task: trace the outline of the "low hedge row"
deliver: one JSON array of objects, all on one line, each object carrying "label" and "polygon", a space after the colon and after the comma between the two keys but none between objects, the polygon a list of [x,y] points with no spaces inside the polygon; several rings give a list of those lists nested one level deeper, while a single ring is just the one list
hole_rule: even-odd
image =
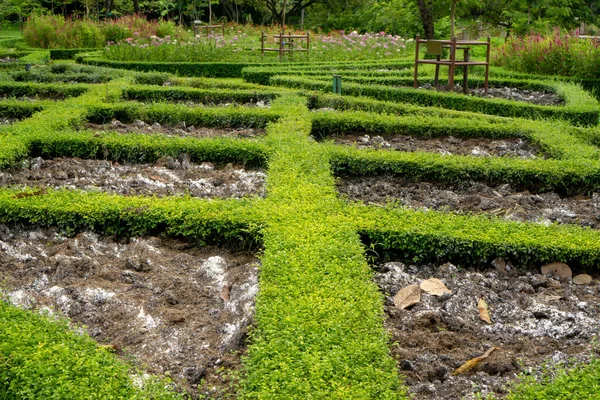
[{"label": "low hedge row", "polygon": [[30,117],[31,115],[44,109],[45,104],[41,102],[25,102],[14,100],[7,100],[3,101],[0,101],[0,117],[2,118],[21,119]]},{"label": "low hedge row", "polygon": [[159,234],[165,232],[175,237],[181,237],[193,243],[222,245],[239,250],[257,249],[261,241],[261,222],[256,204],[257,200],[250,199],[232,200],[204,200],[181,197],[163,198],[137,197],[127,197],[97,192],[86,192],[67,190],[48,190],[42,195],[22,196],[23,193],[34,193],[34,189],[26,190],[0,189],[0,223],[9,224],[26,224],[38,226],[54,226],[70,234],[88,230],[108,236],[127,237]]},{"label": "low hedge row", "polygon": [[260,101],[269,101],[273,99],[277,96],[277,92],[273,91],[233,90],[229,90],[221,89],[217,90],[211,89],[198,89],[177,87],[136,86],[138,87],[130,87],[123,90],[123,98],[128,100],[149,101],[192,101],[204,103],[222,103],[227,102],[248,103]]},{"label": "low hedge row", "polygon": [[[251,64],[240,62],[157,62],[131,61],[119,61],[103,59],[99,54],[89,55],[84,55],[75,56],[77,62],[92,65],[102,66],[146,72],[160,72],[174,74],[179,76],[198,77],[233,78],[237,78],[242,77],[242,69],[249,67],[282,67],[281,63],[258,63]],[[328,62],[296,63],[286,64],[291,66],[300,68],[311,69],[315,67],[324,68],[367,69],[379,65],[379,68],[405,68],[410,62],[403,60],[393,60],[383,62],[379,60],[357,62]]]},{"label": "low hedge row", "polygon": [[364,258],[364,251],[356,234],[346,219],[340,217],[344,205],[337,199],[325,152],[315,143],[309,140],[310,115],[302,99],[288,96],[275,100],[274,109],[288,112],[288,116],[268,128],[267,143],[278,147],[269,163],[268,196],[265,205],[264,252],[262,258],[261,285],[256,304],[256,328],[252,333],[245,366],[247,375],[242,384],[242,399],[276,398],[281,399],[400,399],[405,394],[399,384],[394,361],[390,358],[382,318],[382,298],[370,277],[370,270]]},{"label": "low hedge row", "polygon": [[98,50],[91,48],[80,48],[78,49],[50,49],[49,52],[51,60],[61,60],[74,59],[77,54],[87,52],[92,52]]},{"label": "low hedge row", "polygon": [[[533,119],[558,119],[565,120],[578,125],[597,125],[599,120],[600,108],[597,101],[581,88],[573,84],[561,82],[553,82],[551,86],[555,88],[557,95],[565,97],[566,106],[543,106],[522,102],[511,101],[502,99],[491,99],[467,96],[456,93],[446,93],[426,90],[348,83],[343,85],[342,92],[347,95],[368,97],[386,101],[404,102],[429,107],[441,107],[463,111],[468,111],[508,117],[519,117]],[[327,92],[331,90],[331,83],[303,78],[284,76],[275,76],[270,79],[271,84],[294,88]]]},{"label": "low hedge row", "polygon": [[44,84],[31,83],[11,82],[0,82],[0,96],[13,97],[20,97],[24,96],[31,97],[38,97],[60,99],[67,97],[78,96],[86,92],[88,88],[82,85],[74,85]]},{"label": "low hedge row", "polygon": [[55,157],[76,157],[88,159],[106,159],[122,162],[138,162],[152,163],[165,156],[176,157],[183,153],[189,154],[192,161],[197,162],[208,161],[218,163],[241,163],[249,167],[259,167],[265,165],[269,152],[265,145],[258,141],[227,138],[211,138],[203,139],[179,137],[168,138],[161,134],[151,135],[125,134],[106,132],[82,131],[78,132],[65,130],[50,136],[45,132],[41,133],[34,132],[21,138],[28,146],[30,156]]},{"label": "low hedge row", "polygon": [[386,115],[361,111],[334,112],[328,111],[319,111],[314,113],[312,135],[318,138],[324,138],[332,134],[360,133],[379,134],[398,134],[411,135],[423,138],[453,136],[473,138],[480,137],[495,139],[506,138],[524,138],[539,146],[542,151],[548,156],[559,159],[600,159],[600,149],[580,139],[575,128],[563,122],[550,123],[520,119],[494,118],[485,119],[469,117],[444,118],[430,115],[426,119],[419,115],[408,115],[404,116]]},{"label": "low hedge row", "polygon": [[504,257],[536,268],[544,264],[560,260],[573,266],[597,268],[600,262],[600,231],[575,226],[561,225],[546,226],[532,223],[520,223],[482,216],[463,216],[454,214],[429,211],[416,211],[403,208],[389,206],[384,208],[358,205],[352,205],[349,210],[367,246],[372,246],[381,257],[401,258],[417,262],[454,262],[460,265],[488,265],[496,257]]},{"label": "low hedge row", "polygon": [[584,159],[566,160],[526,160],[507,157],[478,157],[454,155],[446,156],[439,154],[420,152],[413,153],[388,151],[362,150],[347,146],[336,146],[330,145],[332,167],[338,175],[368,176],[385,174],[406,176],[416,180],[437,181],[453,183],[471,180],[483,182],[494,185],[508,183],[515,187],[538,192],[550,190],[569,195],[594,192],[600,190],[600,170],[598,162]]},{"label": "low hedge row", "polygon": [[237,106],[212,108],[206,107],[197,107],[191,108],[181,104],[155,103],[144,105],[133,102],[128,103],[102,104],[94,104],[87,107],[86,121],[102,124],[107,123],[114,119],[127,123],[137,120],[142,120],[148,123],[159,123],[173,126],[182,123],[188,126],[198,126],[227,128],[231,127],[260,128],[265,128],[267,124],[280,118],[281,114],[265,108]]},{"label": "low hedge row", "polygon": [[0,298],[0,361],[2,365],[0,369],[0,391],[2,399],[25,399],[30,400],[43,398],[64,399],[106,399],[110,398],[137,399],[184,399],[170,388],[169,381],[153,378],[147,379],[143,388],[137,387],[130,377],[136,372],[105,349],[101,347],[86,335],[81,335],[70,330],[66,321],[52,318],[13,307]]},{"label": "low hedge row", "polygon": [[[322,65],[307,65],[265,66],[250,66],[242,70],[241,77],[246,81],[264,85],[269,85],[271,77],[280,75],[303,76],[330,76],[334,74],[344,76],[376,76],[382,74],[386,75],[403,76],[412,75],[414,62],[402,61],[382,62],[377,63],[369,62],[363,62],[351,64],[343,63],[333,63]],[[419,76],[425,74],[430,73],[430,68],[426,68],[419,71]]]}]

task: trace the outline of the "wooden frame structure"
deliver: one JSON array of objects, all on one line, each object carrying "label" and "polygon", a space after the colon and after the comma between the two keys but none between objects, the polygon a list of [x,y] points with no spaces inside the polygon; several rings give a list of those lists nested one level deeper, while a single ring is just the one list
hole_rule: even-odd
[{"label": "wooden frame structure", "polygon": [[[414,79],[414,88],[418,88],[418,68],[419,64],[430,64],[436,66],[435,73],[435,84],[436,90],[439,86],[439,69],[441,65],[449,66],[448,79],[448,90],[454,91],[454,76],[456,67],[463,67],[463,92],[468,94],[468,70],[469,66],[481,65],[485,67],[484,92],[487,94],[489,87],[489,74],[490,54],[491,48],[489,35],[486,42],[478,41],[458,41],[455,36],[450,40],[422,40],[417,34],[416,41]],[[469,52],[472,46],[486,46],[486,61],[471,61]],[[431,59],[419,59],[419,54],[421,45],[428,45],[427,53],[437,56],[435,60]],[[449,49],[449,59],[442,59],[443,49]],[[462,50],[464,55],[462,60],[457,60],[457,50]]]},{"label": "wooden frame structure", "polygon": [[223,24],[219,24],[215,25],[212,24],[212,7],[211,0],[208,0],[209,16],[209,20],[208,25],[203,25],[203,22],[199,20],[194,20],[194,35],[195,37],[199,35],[199,30],[201,29],[206,31],[207,38],[209,37],[215,29],[221,28],[221,32],[224,38],[225,34],[225,28]]},{"label": "wooden frame structure", "polygon": [[[266,51],[275,51],[279,52],[280,60],[284,53],[303,52],[310,54],[310,35],[308,32],[304,35],[300,35],[286,34],[282,32],[278,34],[272,35],[262,32],[261,35],[261,54],[264,55]],[[306,41],[306,48],[288,48],[285,46],[293,45],[295,40]],[[277,44],[277,47],[265,47],[265,42],[268,44]]]}]

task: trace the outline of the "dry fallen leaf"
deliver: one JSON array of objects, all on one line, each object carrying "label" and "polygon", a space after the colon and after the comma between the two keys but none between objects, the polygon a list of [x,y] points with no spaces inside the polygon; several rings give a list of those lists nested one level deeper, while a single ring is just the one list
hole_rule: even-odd
[{"label": "dry fallen leaf", "polygon": [[586,274],[580,274],[573,277],[573,280],[572,280],[574,284],[582,285],[586,285],[592,282],[592,278],[590,275]]},{"label": "dry fallen leaf", "polygon": [[395,295],[393,300],[396,307],[403,309],[405,309],[411,306],[420,302],[421,296],[421,290],[417,284],[413,284],[403,288]]},{"label": "dry fallen leaf", "polygon": [[561,300],[562,296],[548,294],[543,292],[542,292],[537,295],[537,297],[538,299],[544,302],[553,301]]},{"label": "dry fallen leaf", "polygon": [[153,175],[149,175],[149,178],[155,181],[157,181],[163,183],[168,183],[168,180],[159,176]]},{"label": "dry fallen leaf", "polygon": [[560,262],[554,262],[543,266],[541,269],[542,274],[546,275],[551,274],[556,278],[563,279],[567,279],[572,277],[572,273],[571,269],[567,264]]},{"label": "dry fallen leaf", "polygon": [[440,280],[436,278],[431,278],[421,282],[420,287],[421,289],[429,294],[437,296],[441,296],[447,293],[452,293],[452,291],[446,287],[444,283]]},{"label": "dry fallen leaf", "polygon": [[230,297],[230,293],[232,286],[231,284],[226,284],[221,291],[220,296],[221,299],[225,302],[229,301]]},{"label": "dry fallen leaf", "polygon": [[491,262],[491,263],[500,273],[505,274],[507,273],[507,264],[504,258],[498,257]]},{"label": "dry fallen leaf", "polygon": [[453,372],[452,375],[458,375],[467,372],[472,369],[478,364],[482,361],[489,357],[489,356],[493,351],[498,350],[500,349],[496,347],[492,347],[485,352],[485,353],[466,362]]},{"label": "dry fallen leaf", "polygon": [[478,301],[478,305],[479,315],[482,320],[486,322],[491,324],[491,320],[489,312],[489,308],[487,304],[484,299],[485,298],[480,298]]}]

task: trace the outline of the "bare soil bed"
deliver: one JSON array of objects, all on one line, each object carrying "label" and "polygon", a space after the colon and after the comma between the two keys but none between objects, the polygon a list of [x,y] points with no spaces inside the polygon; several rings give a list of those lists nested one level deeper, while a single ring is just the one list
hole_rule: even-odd
[{"label": "bare soil bed", "polygon": [[75,158],[59,158],[45,160],[39,157],[23,161],[21,167],[0,171],[0,185],[13,187],[60,188],[78,189],[89,191],[93,190],[132,196],[137,195],[162,197],[172,195],[189,195],[194,197],[215,198],[236,198],[265,195],[265,173],[261,171],[246,170],[242,167],[229,164],[220,168],[211,163],[193,164],[185,153],[176,158],[164,157],[153,164],[124,164],[103,160],[86,160]]},{"label": "bare soil bed", "polygon": [[350,200],[359,201],[369,204],[379,204],[394,203],[400,206],[418,209],[427,209],[450,212],[494,215],[505,219],[524,222],[574,224],[600,229],[600,193],[595,193],[591,196],[562,197],[553,192],[535,194],[527,191],[517,191],[506,184],[494,187],[478,182],[465,182],[457,184],[451,184],[427,182],[415,182],[402,177],[382,176],[384,177],[347,177],[338,179],[338,191]]},{"label": "bare soil bed", "polygon": [[[524,373],[539,378],[546,367],[551,376],[560,367],[571,367],[576,363],[585,363],[595,354],[600,354],[594,339],[600,328],[600,282],[596,278],[590,284],[576,285],[570,280],[562,281],[509,264],[509,269],[491,266],[482,270],[458,267],[448,263],[441,265],[406,265],[400,261],[379,265],[374,279],[386,297],[386,327],[395,343],[391,351],[415,400],[438,400],[482,399],[491,394],[496,398],[504,398],[510,383],[518,382],[518,375]],[[423,291],[419,303],[405,309],[394,306],[393,297],[401,288],[434,277],[440,279],[451,292],[438,297]],[[496,347],[489,356],[464,373],[452,374],[468,361],[483,354],[492,347]],[[479,317],[478,302],[482,297],[488,306],[491,323],[486,323]]]},{"label": "bare soil bed", "polygon": [[82,233],[74,238],[66,238],[53,229],[28,229],[0,225],[0,269],[3,280],[2,290],[13,305],[65,316],[75,323],[85,325],[85,330],[99,343],[111,346],[117,354],[131,360],[149,373],[169,374],[180,387],[191,392],[193,398],[217,398],[228,392],[233,378],[229,373],[240,369],[240,357],[245,351],[245,337],[253,317],[255,296],[258,290],[256,257],[246,254],[235,254],[216,247],[198,248],[181,241],[160,237],[137,238],[119,242],[90,233]]},{"label": "bare soil bed", "polygon": [[540,156],[538,148],[524,140],[517,138],[499,139],[477,138],[458,138],[451,136],[447,137],[431,138],[424,139],[406,135],[395,135],[372,136],[365,134],[348,134],[346,135],[337,135],[332,137],[335,143],[345,145],[351,145],[359,148],[386,149],[409,152],[422,151],[450,155],[465,155],[482,157],[491,156],[499,156],[514,157],[526,159],[534,159]]},{"label": "bare soil bed", "polygon": [[149,124],[141,120],[137,120],[130,124],[125,124],[117,120],[113,120],[108,124],[97,124],[87,123],[84,128],[96,131],[110,131],[122,133],[157,134],[161,134],[167,137],[177,136],[182,137],[210,138],[215,137],[226,137],[243,139],[254,138],[264,135],[264,129],[252,128],[210,128],[189,126],[184,123],[179,124],[176,126],[162,125],[158,123]]},{"label": "bare soil bed", "polygon": [[[540,91],[506,87],[490,87],[487,94],[485,93],[483,88],[469,88],[469,95],[486,98],[496,98],[517,101],[521,101],[538,105],[551,106],[561,106],[565,105],[564,99],[551,92]],[[430,90],[435,90],[435,87],[429,84],[419,86],[419,88]],[[462,93],[462,84],[455,84],[454,92]],[[440,91],[447,91],[447,86],[440,86]]]}]

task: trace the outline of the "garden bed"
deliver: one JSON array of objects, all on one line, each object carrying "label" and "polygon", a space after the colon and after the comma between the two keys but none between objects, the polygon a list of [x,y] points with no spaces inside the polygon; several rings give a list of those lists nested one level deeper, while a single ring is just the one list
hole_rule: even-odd
[{"label": "garden bed", "polygon": [[394,135],[372,136],[364,134],[348,134],[344,135],[337,135],[332,137],[336,144],[352,145],[360,149],[366,148],[381,149],[386,149],[411,152],[423,151],[449,155],[494,156],[501,156],[516,157],[526,159],[534,159],[540,156],[538,148],[523,140],[518,138],[497,139],[479,138],[438,137],[425,139],[406,135]]},{"label": "garden bed", "polygon": [[[490,87],[486,95],[483,88],[469,88],[469,95],[485,98],[494,99],[502,99],[516,101],[520,101],[543,106],[565,106],[564,99],[551,92],[525,89],[509,87]],[[463,90],[462,85],[456,83],[454,91],[461,94]],[[435,87],[429,84],[420,86],[421,89],[435,90]],[[447,91],[447,86],[440,86],[440,91]]]},{"label": "garden bed", "polygon": [[194,197],[215,198],[238,198],[252,196],[265,196],[265,173],[258,170],[246,170],[242,167],[229,164],[217,167],[211,163],[193,164],[185,153],[176,158],[164,157],[153,164],[122,164],[105,160],[86,160],[75,158],[60,158],[45,160],[39,157],[23,161],[22,166],[0,172],[0,184],[4,186],[77,189],[89,191],[94,190],[131,196],[137,195],[162,197],[172,195],[189,195]]},{"label": "garden bed", "polygon": [[85,330],[98,342],[109,346],[116,353],[131,360],[149,373],[168,374],[182,387],[195,393],[215,395],[227,392],[232,378],[227,373],[239,370],[241,354],[245,353],[245,335],[253,317],[254,301],[258,289],[257,276],[257,259],[250,255],[233,253],[216,247],[196,248],[183,241],[157,237],[137,238],[119,242],[90,233],[82,233],[73,238],[66,238],[53,229],[28,229],[0,225],[0,269],[4,278],[3,287],[10,302],[18,306],[66,316],[74,323],[85,325]]},{"label": "garden bed", "polygon": [[[480,399],[490,395],[500,398],[507,394],[507,385],[517,381],[517,374],[526,373],[539,378],[543,371],[552,374],[560,367],[571,367],[576,363],[589,361],[595,351],[593,341],[600,328],[600,284],[597,279],[586,285],[577,285],[569,281],[562,281],[516,266],[507,271],[497,259],[498,268],[492,266],[479,270],[446,264],[440,265],[406,265],[401,262],[393,262],[380,265],[374,280],[386,296],[386,326],[394,343],[392,354],[396,360],[410,390],[417,399]],[[422,292],[420,302],[405,310],[394,306],[393,297],[399,290],[411,284],[418,284],[431,277],[440,278],[451,292],[438,297]],[[491,347],[497,347],[488,357],[466,372],[453,375],[456,370],[469,360],[482,355]],[[489,308],[491,325],[480,319],[477,303],[482,297]]]},{"label": "garden bed", "polygon": [[427,182],[416,182],[400,177],[349,177],[338,180],[338,190],[350,200],[361,201],[368,204],[380,204],[393,203],[411,208],[436,210],[463,213],[486,214],[510,220],[548,224],[553,223],[574,224],[600,229],[600,193],[595,193],[591,196],[562,197],[553,192],[535,194],[527,191],[517,191],[507,184],[493,187],[477,182],[466,182],[454,184]]},{"label": "garden bed", "polygon": [[110,131],[122,133],[161,134],[168,137],[172,136],[206,138],[216,137],[245,138],[253,138],[264,135],[264,129],[250,128],[211,128],[188,126],[184,123],[179,124],[176,126],[162,125],[158,123],[149,124],[140,120],[136,120],[130,124],[125,124],[117,120],[113,120],[108,124],[93,124],[89,123],[85,125],[85,128],[97,131]]}]

